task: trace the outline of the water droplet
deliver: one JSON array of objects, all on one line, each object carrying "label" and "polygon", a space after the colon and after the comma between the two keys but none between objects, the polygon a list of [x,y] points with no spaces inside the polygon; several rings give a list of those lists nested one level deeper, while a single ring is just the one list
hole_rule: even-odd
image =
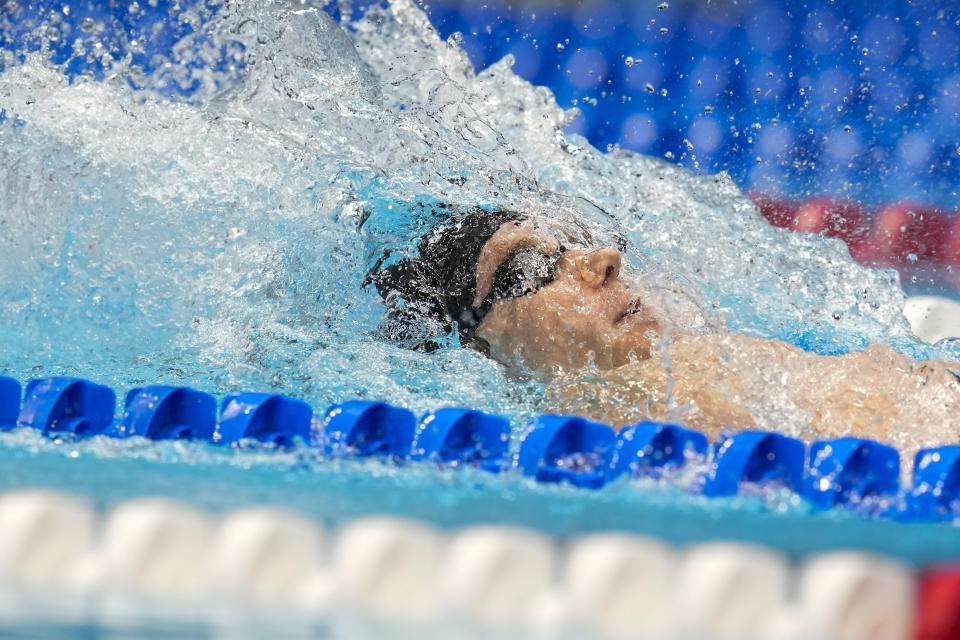
[{"label": "water droplet", "polygon": [[839,311],[834,311],[832,314],[832,318],[835,320],[839,321],[842,317],[842,313]]},{"label": "water droplet", "polygon": [[847,133],[850,133],[852,130],[852,126],[848,125],[844,125],[843,127],[843,131]]},{"label": "water droplet", "polygon": [[565,45],[562,43],[557,42],[556,48],[557,52],[563,52],[565,49]]},{"label": "water droplet", "polygon": [[89,32],[93,30],[95,23],[94,19],[90,17],[86,17],[81,20],[80,25],[81,30],[85,32]]},{"label": "water droplet", "polygon": [[59,41],[61,36],[60,30],[56,27],[50,26],[46,32],[46,36],[50,41],[55,42]]},{"label": "water droplet", "polygon": [[665,158],[668,159],[672,159],[675,157],[674,156],[673,152],[669,151],[667,151],[664,155]]},{"label": "water droplet", "polygon": [[669,30],[667,27],[662,27],[658,30],[661,35],[665,35],[668,34]]},{"label": "water droplet", "polygon": [[129,13],[134,14],[139,13],[140,9],[140,6],[138,2],[134,1],[129,5],[128,9]]},{"label": "water droplet", "polygon": [[850,42],[854,44],[856,44],[857,43],[859,39],[857,35],[856,36],[855,34],[850,36]]},{"label": "water droplet", "polygon": [[70,15],[70,6],[65,4],[62,8],[62,13],[67,16]]},{"label": "water droplet", "polygon": [[867,56],[869,53],[869,49],[865,47],[861,49],[861,53],[863,56]]},{"label": "water droplet", "polygon": [[456,31],[451,34],[447,39],[448,43],[454,46],[458,46],[462,43],[464,36],[462,32]]},{"label": "water droplet", "polygon": [[665,97],[668,95],[668,91],[666,88],[662,88],[660,91],[660,95],[664,97]]},{"label": "water droplet", "polygon": [[650,93],[654,93],[656,89],[655,88],[650,82],[646,83],[644,87],[647,92]]},{"label": "water droplet", "polygon": [[682,141],[684,145],[688,150],[693,151],[695,148],[691,141],[688,139],[684,138],[683,141]]},{"label": "water droplet", "polygon": [[704,108],[704,112],[708,114],[713,112],[714,111],[714,107],[711,105],[706,105]]},{"label": "water droplet", "polygon": [[657,8],[662,11],[667,9],[670,5],[666,2],[660,2],[662,3],[658,4]]},{"label": "water droplet", "polygon": [[908,261],[912,264],[914,264],[918,261],[918,257],[917,255],[913,253],[909,253],[906,257]]}]

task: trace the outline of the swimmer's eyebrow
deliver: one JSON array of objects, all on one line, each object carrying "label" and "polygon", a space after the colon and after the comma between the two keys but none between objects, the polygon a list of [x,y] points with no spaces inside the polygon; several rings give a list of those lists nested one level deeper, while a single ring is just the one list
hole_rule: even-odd
[{"label": "swimmer's eyebrow", "polygon": [[472,304],[473,308],[479,308],[492,289],[496,272],[500,265],[515,252],[522,249],[535,248],[546,253],[557,253],[560,249],[560,242],[555,238],[547,236],[540,232],[532,222],[525,220],[521,221],[510,221],[501,225],[498,229],[482,247],[476,268],[476,294]]}]

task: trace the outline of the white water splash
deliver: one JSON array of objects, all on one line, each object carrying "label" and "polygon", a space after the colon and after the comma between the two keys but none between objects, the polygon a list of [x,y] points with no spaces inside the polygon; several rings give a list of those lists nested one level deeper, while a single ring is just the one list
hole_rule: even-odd
[{"label": "white water splash", "polygon": [[[923,356],[902,315],[903,295],[893,272],[868,270],[853,263],[841,242],[771,228],[725,175],[702,177],[659,160],[621,151],[604,154],[562,130],[575,114],[560,109],[548,89],[532,86],[511,72],[509,57],[476,75],[462,49],[439,38],[422,12],[407,0],[374,9],[344,31],[320,9],[297,2],[271,3],[250,0],[225,7],[211,25],[213,46],[242,52],[243,65],[220,71],[174,59],[156,79],[136,75],[140,89],[130,88],[132,70],[121,65],[108,81],[68,81],[38,53],[0,73],[0,107],[7,115],[0,134],[0,368],[22,378],[55,373],[82,375],[123,387],[145,382],[173,382],[222,391],[239,387],[279,389],[321,404],[358,396],[384,399],[418,409],[456,403],[523,417],[537,409],[537,385],[508,380],[498,366],[470,350],[450,349],[427,355],[404,351],[371,336],[384,310],[374,291],[361,289],[364,273],[383,250],[407,251],[433,221],[429,203],[500,207],[577,218],[630,239],[627,261],[647,276],[682,283],[715,317],[748,334],[782,338],[828,351],[858,348],[877,340]],[[192,99],[176,102],[156,94],[172,74],[201,81]],[[180,54],[200,45],[188,40],[177,48]]]}]

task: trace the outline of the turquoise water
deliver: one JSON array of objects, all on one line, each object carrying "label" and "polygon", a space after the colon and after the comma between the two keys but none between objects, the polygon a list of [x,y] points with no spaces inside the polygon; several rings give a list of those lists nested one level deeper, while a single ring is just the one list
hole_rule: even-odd
[{"label": "turquoise water", "polygon": [[196,443],[155,443],[137,439],[120,444],[105,437],[78,443],[50,441],[36,433],[23,432],[0,437],[0,486],[7,488],[40,486],[86,496],[100,510],[141,495],[165,495],[218,513],[246,506],[268,504],[288,507],[332,526],[365,515],[388,513],[421,519],[449,529],[480,523],[503,522],[545,530],[563,538],[586,532],[614,530],[646,533],[681,545],[715,539],[745,540],[775,547],[798,557],[826,549],[855,548],[878,552],[921,565],[960,558],[960,530],[954,524],[908,524],[872,519],[839,510],[814,513],[809,505],[787,491],[772,489],[734,498],[707,498],[681,491],[682,478],[673,482],[649,480],[619,481],[597,492],[565,486],[537,484],[512,472],[497,476],[473,469],[444,469],[414,463],[403,467],[376,461],[325,460],[313,451],[281,452],[258,449],[231,452]]},{"label": "turquoise water", "polygon": [[[373,336],[384,309],[375,293],[361,287],[367,269],[388,248],[401,257],[436,220],[432,203],[512,208],[590,224],[599,243],[619,233],[631,242],[626,257],[635,278],[682,289],[712,318],[744,333],[782,339],[821,353],[843,353],[879,341],[920,357],[951,355],[915,341],[902,314],[903,294],[894,272],[868,270],[854,263],[840,242],[770,228],[726,175],[699,177],[660,160],[618,151],[603,153],[561,131],[574,114],[558,107],[551,94],[512,75],[509,58],[477,76],[457,43],[440,40],[418,8],[401,0],[345,28],[308,4],[245,2],[226,8],[211,22],[207,40],[186,39],[156,78],[118,59],[103,81],[67,78],[38,52],[0,71],[0,187],[0,372],[20,378],[65,374],[87,377],[122,390],[145,383],[186,384],[219,394],[237,390],[272,390],[308,399],[317,409],[348,398],[377,398],[418,410],[459,404],[508,415],[517,426],[543,409],[541,383],[509,377],[497,364],[455,345],[429,355],[404,351]],[[678,543],[725,537],[768,543],[795,554],[853,545],[920,562],[960,557],[960,535],[955,527],[873,521],[842,513],[814,514],[794,496],[775,492],[761,497],[709,501],[663,485],[620,483],[599,492],[531,485],[516,476],[319,460],[312,451],[214,451],[197,444],[129,442],[52,443],[26,432],[0,439],[0,488],[47,486],[88,495],[101,507],[144,494],[170,495],[216,511],[258,502],[285,505],[332,523],[364,513],[391,512],[424,518],[446,526],[492,521],[526,524],[560,535],[609,528],[648,532]],[[157,89],[172,78],[200,87],[189,99],[172,100]],[[208,49],[236,51],[238,65],[228,69],[203,63]]]}]

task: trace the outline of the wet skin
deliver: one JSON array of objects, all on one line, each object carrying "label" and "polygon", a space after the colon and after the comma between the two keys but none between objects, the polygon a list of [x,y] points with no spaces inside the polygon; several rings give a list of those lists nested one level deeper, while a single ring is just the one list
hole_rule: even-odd
[{"label": "wet skin", "polygon": [[[490,356],[504,364],[539,373],[556,372],[560,369],[579,369],[592,365],[602,369],[613,369],[634,360],[650,358],[652,345],[662,333],[662,322],[644,303],[639,291],[629,286],[621,277],[622,256],[615,248],[603,248],[592,250],[567,250],[559,257],[555,279],[532,294],[496,301],[480,325],[476,334],[490,344]],[[536,247],[547,252],[560,247],[556,240],[538,236],[536,231],[523,223],[510,222],[503,225],[484,247],[477,268],[477,305],[488,293],[497,267],[514,252],[523,248]]]},{"label": "wet skin", "polygon": [[[960,435],[960,418],[955,409],[960,385],[951,371],[958,363],[915,361],[886,346],[872,345],[864,351],[840,356],[818,356],[781,341],[760,339],[722,331],[707,335],[672,335],[670,342],[663,341],[665,317],[644,304],[641,292],[621,278],[621,254],[613,248],[567,251],[559,255],[555,279],[531,294],[496,301],[479,326],[476,334],[490,344],[490,356],[510,368],[536,373],[552,381],[546,395],[560,409],[620,426],[644,419],[678,421],[716,436],[722,429],[767,428],[810,439],[856,435],[892,442],[907,450],[956,440]],[[477,305],[489,294],[497,267],[515,251],[532,247],[551,254],[560,252],[560,243],[529,223],[504,224],[483,248],[477,266]]]}]

